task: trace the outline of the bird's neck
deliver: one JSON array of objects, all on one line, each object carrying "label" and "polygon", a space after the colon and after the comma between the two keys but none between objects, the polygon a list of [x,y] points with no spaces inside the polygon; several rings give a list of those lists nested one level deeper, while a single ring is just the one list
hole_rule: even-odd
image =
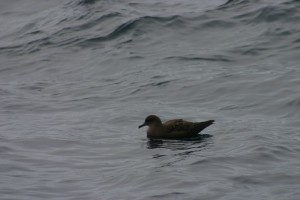
[{"label": "bird's neck", "polygon": [[161,124],[153,124],[151,125],[150,125],[147,131],[147,135],[150,137],[159,137],[163,132],[163,125]]}]

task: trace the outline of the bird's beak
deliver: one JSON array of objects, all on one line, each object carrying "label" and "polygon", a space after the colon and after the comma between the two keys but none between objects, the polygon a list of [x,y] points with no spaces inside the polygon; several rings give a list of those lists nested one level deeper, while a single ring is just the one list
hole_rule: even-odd
[{"label": "bird's beak", "polygon": [[139,128],[140,128],[147,125],[146,123],[143,124],[138,127]]}]

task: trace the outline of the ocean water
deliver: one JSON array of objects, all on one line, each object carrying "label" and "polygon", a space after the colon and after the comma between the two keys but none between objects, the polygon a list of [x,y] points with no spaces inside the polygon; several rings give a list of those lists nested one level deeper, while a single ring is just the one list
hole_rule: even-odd
[{"label": "ocean water", "polygon": [[[66,200],[85,199],[114,200],[118,199],[131,200],[173,199],[202,200],[239,200],[244,199],[267,200],[300,200],[300,1],[296,0],[186,0],[153,1],[117,0],[69,0],[57,1],[21,0],[9,1],[1,0],[0,6],[0,200],[28,200],[45,199]],[[156,114],[164,120],[179,118],[197,122],[212,119],[217,122],[203,131],[204,137],[200,140],[181,141],[177,140],[149,141],[146,137],[146,130],[137,128],[149,114]]]}]

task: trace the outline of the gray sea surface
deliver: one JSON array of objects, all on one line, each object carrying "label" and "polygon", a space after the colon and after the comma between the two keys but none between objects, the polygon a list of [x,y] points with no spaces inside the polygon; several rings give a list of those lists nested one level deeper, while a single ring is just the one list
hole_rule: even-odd
[{"label": "gray sea surface", "polygon": [[[300,0],[189,0],[147,1],[125,0],[53,0],[49,1],[29,0],[0,0],[0,200],[35,200],[39,199],[68,200],[116,200],[120,199],[129,200],[176,199],[185,200],[240,200],[244,199],[267,200],[300,200]],[[215,124],[204,130],[200,140],[167,140],[149,141],[146,136],[146,128],[137,129],[149,114],[155,114],[166,120],[177,118],[193,121],[216,120]]]}]

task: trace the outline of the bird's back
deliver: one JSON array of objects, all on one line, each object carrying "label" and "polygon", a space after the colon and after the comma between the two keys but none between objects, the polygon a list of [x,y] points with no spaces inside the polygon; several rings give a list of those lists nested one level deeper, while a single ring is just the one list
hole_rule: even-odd
[{"label": "bird's back", "polygon": [[213,123],[215,121],[211,120],[203,122],[193,122],[185,121],[181,119],[175,119],[173,120],[168,121],[164,123],[163,124],[162,133],[160,134],[161,138],[172,139],[178,139],[191,137],[195,136],[204,129]]}]

